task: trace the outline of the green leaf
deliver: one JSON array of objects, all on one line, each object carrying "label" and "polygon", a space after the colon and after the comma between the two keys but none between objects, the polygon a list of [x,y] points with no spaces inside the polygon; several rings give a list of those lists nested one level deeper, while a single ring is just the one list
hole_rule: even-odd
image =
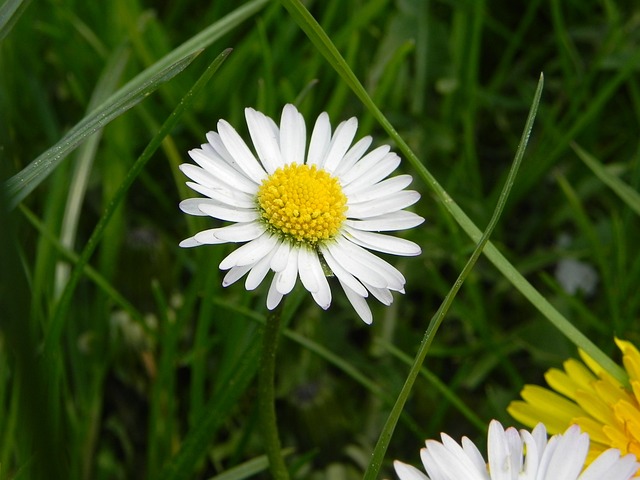
[{"label": "green leaf", "polygon": [[572,148],[583,162],[592,170],[594,174],[608,186],[635,212],[640,216],[640,194],[627,184],[611,173],[594,157],[580,147],[579,145],[572,143]]},{"label": "green leaf", "polygon": [[8,34],[19,18],[29,5],[32,0],[7,0],[0,8],[0,41],[2,41]]}]

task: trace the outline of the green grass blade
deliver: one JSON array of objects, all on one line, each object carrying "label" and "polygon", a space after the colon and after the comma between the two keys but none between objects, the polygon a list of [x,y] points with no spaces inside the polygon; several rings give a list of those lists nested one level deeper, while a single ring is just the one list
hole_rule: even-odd
[{"label": "green grass blade", "polygon": [[173,50],[134,78],[110,97],[99,107],[73,127],[59,142],[39,156],[20,172],[15,175],[6,182],[10,207],[13,208],[44,180],[58,164],[86,138],[150,94],[161,84],[167,81],[184,69],[196,56],[202,50],[258,11],[266,4],[268,0],[254,0],[238,8]]},{"label": "green grass blade", "polygon": [[[433,388],[439,392],[442,396],[447,401],[464,417],[480,431],[486,430],[487,426],[486,421],[479,416],[471,407],[467,406],[461,398],[443,381],[436,375],[425,367],[421,367],[421,374]],[[411,357],[391,343],[385,342],[380,342],[381,346],[395,357],[399,359],[404,363],[410,367],[413,361]]]},{"label": "green grass blade", "polygon": [[372,456],[371,461],[364,476],[365,480],[373,480],[377,477],[394,430],[406,402],[411,392],[414,383],[421,370],[424,360],[437,331],[445,317],[463,283],[477,261],[488,242],[490,236],[498,222],[505,205],[524,155],[529,136],[531,132],[540,100],[544,83],[541,75],[515,157],[493,213],[488,225],[477,244],[469,259],[439,308],[430,321],[405,383],[387,420],[380,435]]},{"label": "green grass blade", "polygon": [[122,202],[126,193],[151,157],[196,97],[204,88],[207,82],[232,51],[228,49],[221,53],[207,69],[185,96],[161,127],[159,131],[153,138],[131,168],[117,192],[100,219],[81,254],[79,259],[56,307],[45,341],[45,357],[50,357],[57,347],[65,318],[76,286],[79,281],[82,270],[93,253],[118,205]]},{"label": "green grass blade", "polygon": [[[281,2],[316,47],[325,57],[329,63],[341,76],[389,135],[402,153],[423,180],[432,190],[460,226],[474,242],[478,243],[483,233],[456,203],[417,157],[408,145],[374,103],[362,85],[322,28],[299,0],[281,0]],[[531,303],[545,317],[573,343],[582,349],[615,378],[626,384],[628,380],[625,371],[608,357],[587,337],[583,334],[528,282],[492,243],[488,242],[484,249],[484,254],[515,288],[519,290]]]},{"label": "green grass blade", "polygon": [[62,139],[34,160],[20,172],[9,179],[6,183],[6,188],[10,201],[10,207],[13,208],[25,198],[32,191],[81,143],[113,120],[144,99],[161,85],[182,71],[189,65],[199,52],[195,52],[185,57],[149,78],[144,83],[136,82],[135,88],[130,88],[133,81],[128,84],[117,92],[73,127]]},{"label": "green grass blade", "polygon": [[32,0],[7,0],[0,8],[0,42],[6,37],[19,18],[29,5]]},{"label": "green grass blade", "polygon": [[640,215],[640,194],[627,184],[614,175],[607,171],[601,163],[577,144],[573,143],[571,146],[578,156],[592,171],[597,177],[614,191],[620,198],[624,202],[637,214]]},{"label": "green grass blade", "polygon": [[212,398],[206,407],[202,416],[196,424],[195,428],[191,429],[178,452],[161,473],[159,479],[164,480],[186,480],[192,477],[193,467],[202,457],[209,447],[211,439],[218,427],[224,423],[231,409],[235,407],[238,400],[251,382],[257,371],[260,349],[250,345],[246,349],[245,354],[241,356],[234,370],[234,374],[219,391],[220,393]]},{"label": "green grass blade", "polygon": [[[143,314],[134,306],[102,275],[90,265],[83,266],[83,273],[92,281],[117,305],[129,314],[139,325],[144,326]],[[73,265],[77,264],[79,257],[76,253],[61,243],[55,235],[47,229],[43,222],[30,210],[21,204],[18,209],[25,217],[43,238],[50,242],[61,256],[65,260]]]},{"label": "green grass blade", "polygon": [[[78,150],[72,175],[68,185],[68,193],[60,236],[60,243],[65,247],[72,250],[74,246],[78,227],[80,220],[80,214],[98,146],[102,137],[102,129],[88,138]],[[89,113],[113,93],[123,73],[129,58],[129,49],[123,45],[112,54],[97,84],[87,109]],[[56,274],[54,292],[61,292],[69,276],[70,266],[64,262],[59,262],[56,266]]]}]

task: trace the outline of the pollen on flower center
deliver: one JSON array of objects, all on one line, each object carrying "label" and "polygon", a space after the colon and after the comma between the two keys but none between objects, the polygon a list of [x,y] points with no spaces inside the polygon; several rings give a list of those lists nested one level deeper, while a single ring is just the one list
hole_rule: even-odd
[{"label": "pollen on flower center", "polygon": [[312,166],[296,164],[290,164],[278,169],[264,180],[257,193],[257,199],[262,218],[271,229],[296,242],[314,246],[320,242],[334,238],[346,218],[346,198],[337,179],[325,171]]}]

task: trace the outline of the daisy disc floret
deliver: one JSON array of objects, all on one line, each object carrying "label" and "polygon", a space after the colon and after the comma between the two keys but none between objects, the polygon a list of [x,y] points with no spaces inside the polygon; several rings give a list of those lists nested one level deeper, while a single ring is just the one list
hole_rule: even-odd
[{"label": "daisy disc floret", "polygon": [[207,244],[244,243],[221,261],[220,268],[227,271],[222,284],[228,286],[246,275],[245,286],[249,291],[257,288],[270,272],[274,272],[267,297],[267,307],[273,310],[293,288],[298,278],[323,310],[330,306],[332,297],[326,273],[335,276],[358,315],[367,323],[372,323],[372,315],[366,299],[370,294],[387,306],[393,301],[392,291],[404,293],[405,278],[397,269],[370,251],[402,256],[416,256],[422,251],[418,245],[408,240],[381,233],[409,229],[422,223],[424,218],[405,210],[421,198],[417,192],[405,189],[412,181],[411,175],[403,175],[387,178],[399,165],[400,159],[386,144],[369,151],[373,138],[367,136],[353,143],[357,129],[357,120],[352,118],[339,124],[333,133],[327,113],[322,113],[317,119],[307,148],[306,126],[303,117],[293,105],[285,105],[279,126],[270,118],[250,107],[244,111],[255,154],[233,127],[223,119],[218,122],[218,129],[207,134],[208,143],[188,152],[197,165],[189,163],[179,166],[190,181],[186,184],[205,197],[183,200],[179,206],[185,213],[213,218],[230,224],[200,232],[180,243],[184,248]]},{"label": "daisy disc floret", "polygon": [[443,432],[441,436],[442,441],[426,440],[426,447],[420,451],[422,461],[428,476],[413,466],[398,461],[394,461],[394,468],[400,480],[602,480],[628,480],[632,478],[639,465],[634,454],[628,454],[622,457],[617,449],[610,449],[599,455],[592,464],[585,469],[585,461],[589,445],[589,436],[581,431],[576,424],[561,434],[556,435],[547,440],[546,427],[540,423],[531,432],[510,427],[505,430],[498,421],[494,420],[489,425],[487,448],[488,452],[488,463],[474,443],[464,436],[460,445]]}]

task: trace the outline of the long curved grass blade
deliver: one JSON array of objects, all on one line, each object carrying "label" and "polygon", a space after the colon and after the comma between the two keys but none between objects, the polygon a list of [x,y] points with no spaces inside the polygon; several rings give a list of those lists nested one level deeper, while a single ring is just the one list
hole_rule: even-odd
[{"label": "long curved grass blade", "polygon": [[[432,190],[459,225],[475,243],[479,242],[482,236],[482,232],[450,196],[427,169],[378,108],[339,52],[321,27],[299,0],[281,0],[281,2],[315,46],[325,57],[329,63],[341,76],[389,135],[412,166],[417,171],[419,176]],[[483,253],[505,277],[545,317],[573,343],[583,350],[610,374],[624,384],[629,383],[625,371],[605,354],[587,337],[583,334],[525,279],[522,275],[491,242],[487,242]]]},{"label": "long curved grass blade", "polygon": [[5,3],[0,6],[0,42],[6,37],[16,22],[29,5],[32,0],[6,0]]},{"label": "long curved grass blade", "polygon": [[[247,461],[222,473],[210,478],[209,480],[242,480],[250,478],[268,469],[269,464],[266,454]],[[284,457],[293,452],[293,449],[289,448],[287,449],[283,449],[282,454]]]},{"label": "long curved grass blade", "polygon": [[182,44],[135,77],[110,97],[99,107],[73,127],[59,142],[39,156],[20,172],[7,180],[6,185],[10,208],[14,208],[21,201],[49,175],[62,160],[86,138],[150,94],[162,83],[167,81],[185,68],[201,50],[205,48],[261,9],[269,0],[253,0],[235,10]]},{"label": "long curved grass blade", "polygon": [[[77,153],[68,187],[67,199],[60,234],[60,244],[73,251],[80,217],[81,208],[84,202],[86,190],[94,161],[102,135],[102,130],[99,130],[80,146]],[[112,54],[92,94],[87,113],[92,111],[115,91],[129,58],[130,51],[124,44]],[[59,261],[56,266],[56,271],[54,291],[59,293],[68,279],[71,267],[67,262]]]},{"label": "long curved grass blade", "polygon": [[144,99],[161,85],[185,69],[193,60],[199,52],[194,52],[152,76],[142,83],[138,82],[130,89],[131,82],[124,87],[79,122],[57,143],[35,159],[20,172],[9,179],[5,184],[11,208],[13,208],[41,183],[78,145],[90,136],[100,130],[110,122]]},{"label": "long curved grass blade", "polygon": [[183,98],[132,166],[116,193],[103,214],[86,244],[76,264],[57,305],[50,325],[46,335],[44,352],[45,358],[50,358],[58,346],[60,336],[66,316],[75,288],[79,281],[84,267],[95,250],[111,218],[128,190],[163,140],[177,123],[194,99],[204,88],[207,82],[232,51],[228,48],[217,57]]},{"label": "long curved grass blade", "polygon": [[369,466],[364,476],[365,480],[372,480],[376,479],[393,432],[416,379],[420,372],[424,360],[436,333],[460,288],[480,256],[501,215],[521,164],[536,115],[542,92],[544,82],[541,74],[520,142],[508,175],[493,213],[488,225],[463,269],[437,311],[430,321],[405,383],[387,420],[380,435],[372,456]]},{"label": "long curved grass blade", "polygon": [[608,186],[635,212],[640,216],[640,194],[627,184],[606,170],[600,162],[574,142],[571,146],[578,156],[592,171],[598,178]]}]

